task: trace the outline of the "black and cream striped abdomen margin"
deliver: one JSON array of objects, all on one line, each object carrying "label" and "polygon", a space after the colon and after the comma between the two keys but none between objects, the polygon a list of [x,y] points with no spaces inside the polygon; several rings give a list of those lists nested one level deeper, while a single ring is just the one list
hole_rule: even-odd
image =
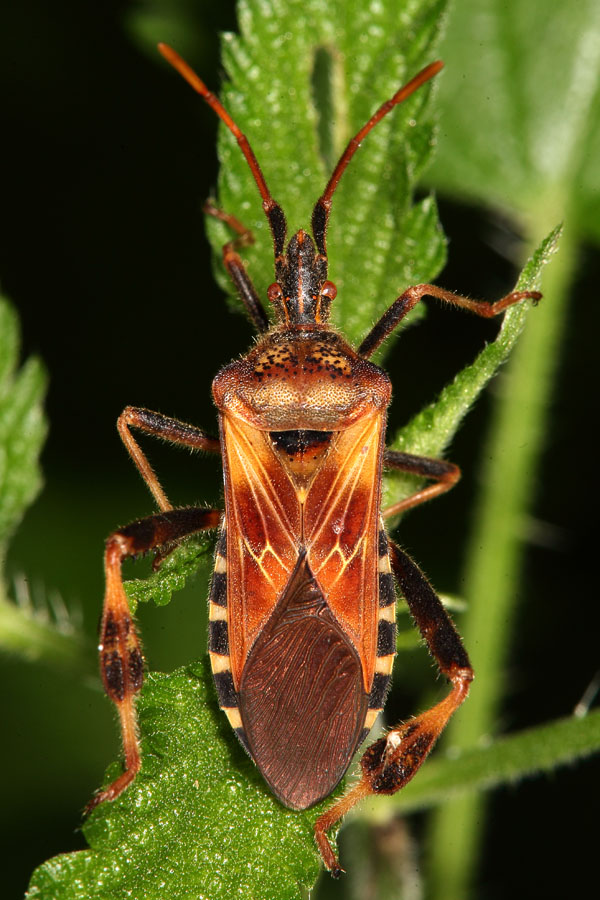
[{"label": "black and cream striped abdomen margin", "polygon": [[[234,684],[231,670],[227,616],[227,544],[226,527],[223,523],[216,548],[213,575],[209,598],[209,653],[219,704],[244,747],[248,748],[239,710],[238,697]],[[389,556],[387,535],[381,523],[378,541],[378,622],[377,645],[374,678],[369,697],[368,709],[359,743],[365,739],[379,713],[383,707],[390,684],[396,648],[395,587]]]}]

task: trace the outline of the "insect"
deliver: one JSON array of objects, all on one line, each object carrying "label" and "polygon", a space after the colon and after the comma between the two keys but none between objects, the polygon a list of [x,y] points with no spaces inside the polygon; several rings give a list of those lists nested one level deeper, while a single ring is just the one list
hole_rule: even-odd
[{"label": "insect", "polygon": [[[210,594],[209,651],[219,704],[276,797],[291,809],[306,809],[329,795],[339,782],[384,704],[395,654],[395,606],[397,585],[438,667],[452,685],[445,699],[373,743],[362,756],[360,781],[315,822],[315,838],[325,864],[335,877],[342,871],[326,833],[362,796],[396,792],[414,776],[448,721],[467,695],[474,674],[462,642],[441,602],[420,569],[386,534],[383,520],[438,496],[456,484],[461,472],[453,463],[385,449],[386,414],[391,395],[390,378],[368,358],[426,294],[488,318],[527,298],[538,301],[539,292],[514,292],[494,303],[470,300],[428,283],[412,286],[396,299],[355,350],[327,321],[337,288],[328,278],[326,235],[333,195],[359,144],[380,120],[442,69],[439,61],[427,66],[377,110],[346,147],[312,213],[312,236],[302,229],[287,242],[285,213],[273,198],[249,142],[216,97],[170,47],[159,45],[160,52],[204,99],[235,136],[257,186],[273,240],[275,279],[266,292],[277,321],[272,326],[238,252],[254,240],[250,231],[232,215],[209,204],[206,211],[224,221],[236,235],[223,248],[223,262],[260,336],[252,350],[217,373],[211,388],[219,416],[219,438],[211,437],[201,429],[143,408],[127,407],[118,419],[118,429],[128,451],[158,504],[159,512],[112,533],[105,551],[106,592],[101,626],[100,663],[105,690],[119,711],[125,759],[124,773],[92,800],[90,806],[116,798],[133,780],[141,765],[134,699],[143,681],[143,658],[122,583],[121,566],[125,558],[153,549],[163,554],[184,537],[206,529],[219,529]],[[223,460],[225,509],[173,508],[131,430],[135,429],[177,444],[220,453]],[[431,483],[381,511],[382,469],[393,468],[425,477]]]}]

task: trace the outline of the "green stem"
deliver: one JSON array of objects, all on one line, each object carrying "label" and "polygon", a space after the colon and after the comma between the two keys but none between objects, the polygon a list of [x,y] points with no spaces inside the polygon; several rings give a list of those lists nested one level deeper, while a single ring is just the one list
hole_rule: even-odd
[{"label": "green stem", "polygon": [[[484,456],[483,485],[468,550],[464,586],[469,611],[461,629],[476,672],[476,679],[466,709],[459,713],[449,729],[448,739],[452,746],[462,749],[473,747],[495,731],[505,686],[505,670],[517,600],[522,594],[519,583],[523,553],[522,535],[535,488],[535,473],[541,452],[546,413],[559,351],[569,287],[575,264],[575,244],[568,231],[560,244],[560,251],[544,275],[544,300],[532,315],[500,385],[502,389]],[[481,826],[485,801],[482,795],[460,797],[440,808],[433,819],[430,837],[430,896],[436,900],[464,900],[469,896],[484,830]],[[549,221],[540,214],[538,221]]]}]

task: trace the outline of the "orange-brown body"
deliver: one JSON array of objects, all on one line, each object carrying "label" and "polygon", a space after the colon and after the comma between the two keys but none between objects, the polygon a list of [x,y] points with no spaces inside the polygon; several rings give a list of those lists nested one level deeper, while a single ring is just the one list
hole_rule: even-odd
[{"label": "orange-brown body", "polygon": [[[377,366],[363,359],[332,329],[312,326],[292,331],[282,328],[270,331],[248,355],[224,368],[213,382],[213,395],[219,411],[225,482],[227,603],[227,654],[210,654],[217,673],[223,673],[228,655],[240,719],[234,718],[238,733],[277,795],[289,805],[305,808],[328,794],[343,775],[366,728],[376,663],[379,620],[379,507],[386,413],[392,389],[388,378]],[[386,653],[386,677],[394,654]],[[393,608],[384,613],[393,620]]]},{"label": "orange-brown body", "polygon": [[[465,649],[445,609],[421,570],[386,534],[381,522],[451,489],[461,474],[451,462],[384,449],[386,413],[391,393],[389,378],[368,358],[426,294],[489,318],[525,298],[540,299],[538,291],[513,292],[492,304],[465,298],[428,283],[409,287],[391,305],[355,350],[326,322],[337,289],[328,279],[326,233],[334,191],[361,141],[380,120],[440,70],[442,63],[431,63],[384,103],[348,143],[312,213],[312,237],[301,229],[288,242],[285,214],[272,196],[247,139],[218,100],[174,50],[160,44],[161,52],[216,112],[238,141],[259,191],[273,239],[275,280],[266,291],[277,321],[273,326],[238,254],[254,237],[236,218],[208,204],[207,212],[227,223],[238,236],[223,247],[223,262],[261,339],[247,355],[223,369],[213,381],[213,397],[219,413],[220,440],[193,426],[140,407],[126,407],[117,422],[122,439],[156,501],[159,513],[115,531],[108,540],[105,557],[106,587],[99,656],[105,689],[120,713],[126,770],[92,800],[89,808],[122,794],[141,767],[134,698],[143,681],[142,655],[122,583],[121,563],[126,558],[152,549],[169,551],[178,540],[205,529],[220,527],[210,598],[209,649],[219,703],[277,797],[291,808],[306,808],[332,791],[384,703],[395,652],[395,587],[397,583],[433,657],[453,687],[444,699],[409,722],[399,724],[368,748],[361,759],[361,780],[315,822],[315,838],[326,867],[336,876],[342,872],[326,833],[362,796],[396,792],[414,776],[453,713],[466,698],[473,674]],[[180,445],[221,453],[224,469],[225,511],[193,507],[174,509],[130,429],[136,428]],[[380,512],[383,464],[434,481]]]}]

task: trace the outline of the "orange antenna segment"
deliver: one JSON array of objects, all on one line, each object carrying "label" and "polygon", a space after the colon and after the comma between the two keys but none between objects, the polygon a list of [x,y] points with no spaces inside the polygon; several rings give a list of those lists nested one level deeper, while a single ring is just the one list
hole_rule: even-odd
[{"label": "orange antenna segment", "polygon": [[276,204],[269,190],[258,162],[246,137],[242,132],[215,95],[211,92],[200,78],[186,62],[167,44],[159,43],[158,48],[163,57],[176,69],[197,93],[201,95],[206,102],[230,130],[236,139],[248,163],[263,200],[263,206],[267,214]]},{"label": "orange antenna segment", "polygon": [[392,98],[382,104],[369,120],[349,142],[340,159],[318,203],[327,209],[330,205],[332,196],[349,162],[365,137],[395,106],[403,102],[425,83],[436,75],[443,67],[443,61],[436,61],[427,66],[405,85],[397,91]]}]

